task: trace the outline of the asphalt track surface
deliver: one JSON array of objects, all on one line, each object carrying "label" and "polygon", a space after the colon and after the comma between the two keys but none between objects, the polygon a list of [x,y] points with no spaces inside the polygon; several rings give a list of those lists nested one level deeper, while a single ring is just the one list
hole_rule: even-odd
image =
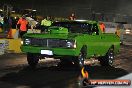
[{"label": "asphalt track surface", "polygon": [[[59,60],[55,60],[51,59],[41,60],[38,65],[36,69],[33,70],[29,68],[27,63],[26,60],[26,55],[24,54],[6,54],[1,56],[0,57],[0,88],[81,88],[80,83],[80,70],[76,68],[77,67],[72,64],[68,64],[67,66],[58,66]],[[89,74],[89,78],[92,79],[115,79],[126,75],[132,73],[132,46],[128,46],[122,45],[124,46],[121,46],[120,52],[117,56],[116,54],[114,65],[113,67],[103,67],[98,64],[88,65],[86,63],[85,68]]]}]

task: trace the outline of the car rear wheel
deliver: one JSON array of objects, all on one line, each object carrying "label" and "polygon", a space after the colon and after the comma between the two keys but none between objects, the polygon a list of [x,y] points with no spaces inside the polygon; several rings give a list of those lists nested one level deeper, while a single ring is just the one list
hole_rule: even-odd
[{"label": "car rear wheel", "polygon": [[27,61],[29,65],[31,68],[35,68],[38,63],[39,59],[35,54],[29,53],[27,55]]},{"label": "car rear wheel", "polygon": [[109,49],[109,50],[105,56],[101,58],[100,59],[100,64],[103,66],[112,66],[114,61],[114,49],[113,48]]},{"label": "car rear wheel", "polygon": [[74,58],[76,59],[75,62],[78,67],[81,68],[84,66],[84,60],[86,59],[87,53],[87,46],[83,46],[78,57]]}]

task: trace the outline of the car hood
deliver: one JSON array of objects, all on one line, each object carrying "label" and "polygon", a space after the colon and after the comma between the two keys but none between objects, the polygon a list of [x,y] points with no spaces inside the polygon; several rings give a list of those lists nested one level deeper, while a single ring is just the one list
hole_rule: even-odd
[{"label": "car hood", "polygon": [[39,33],[34,34],[36,33],[28,33],[24,35],[24,38],[53,38],[66,39],[74,39],[78,36],[82,36],[82,34],[76,34],[78,33],[72,34],[74,33],[62,34],[50,34],[46,33],[48,34],[44,33],[38,34]]}]

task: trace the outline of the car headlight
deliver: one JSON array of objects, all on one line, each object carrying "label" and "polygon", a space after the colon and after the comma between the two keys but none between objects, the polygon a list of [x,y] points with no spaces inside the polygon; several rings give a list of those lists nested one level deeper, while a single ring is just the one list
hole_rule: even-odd
[{"label": "car headlight", "polygon": [[74,40],[67,40],[66,45],[66,47],[71,48],[76,48],[76,41]]},{"label": "car headlight", "polygon": [[30,39],[25,39],[24,44],[29,45],[30,43]]},{"label": "car headlight", "polygon": [[21,40],[21,45],[23,45],[23,40]]},{"label": "car headlight", "polygon": [[126,34],[130,34],[131,31],[128,29],[125,30]]}]

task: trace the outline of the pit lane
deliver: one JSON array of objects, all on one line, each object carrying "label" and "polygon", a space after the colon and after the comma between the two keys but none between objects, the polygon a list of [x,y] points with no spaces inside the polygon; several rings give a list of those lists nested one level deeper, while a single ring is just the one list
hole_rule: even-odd
[{"label": "pit lane", "polygon": [[[59,63],[59,60],[55,60],[51,59],[41,60],[38,66],[35,70],[31,70],[28,66],[26,60],[26,55],[24,54],[6,54],[2,56],[0,56],[0,88],[80,88],[80,84],[79,80],[80,76],[80,70],[77,69],[74,65],[70,64],[68,66],[60,67],[56,65]],[[85,65],[85,67],[87,70],[89,74],[89,78],[92,79],[115,79],[123,76],[128,74],[132,72],[131,65],[132,67],[132,46],[121,45],[120,53],[115,57],[115,60],[114,67],[102,67],[99,65],[92,65],[94,66]]]}]

